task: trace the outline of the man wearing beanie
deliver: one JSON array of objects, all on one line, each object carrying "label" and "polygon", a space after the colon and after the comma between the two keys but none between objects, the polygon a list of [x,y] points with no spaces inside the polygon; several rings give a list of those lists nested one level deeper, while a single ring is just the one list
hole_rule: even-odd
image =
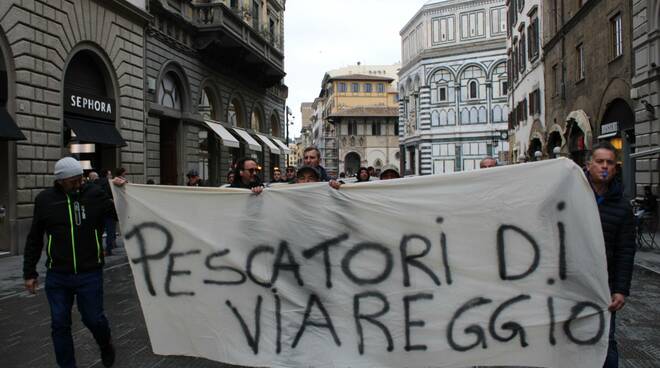
[{"label": "man wearing beanie", "polygon": [[[71,310],[75,298],[84,324],[92,333],[101,350],[101,357],[104,367],[110,367],[114,363],[115,353],[111,338],[109,324],[103,309],[103,274],[104,256],[101,244],[105,216],[117,217],[112,200],[98,185],[84,185],[82,178],[83,170],[81,164],[74,158],[64,157],[55,164],[55,182],[53,187],[44,190],[36,197],[32,225],[25,247],[23,271],[26,289],[31,293],[35,294],[38,284],[38,275],[36,268],[44,246],[44,237],[46,245],[46,265],[47,269],[45,289],[51,312],[51,322],[52,336],[58,367],[76,367],[71,327]],[[122,186],[126,181],[121,178],[114,178],[112,183]]]}]

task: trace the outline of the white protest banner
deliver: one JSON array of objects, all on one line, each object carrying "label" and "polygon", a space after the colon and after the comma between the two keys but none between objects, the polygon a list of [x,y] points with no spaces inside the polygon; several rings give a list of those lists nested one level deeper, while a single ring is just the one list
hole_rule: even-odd
[{"label": "white protest banner", "polygon": [[158,354],[196,356],[239,365],[283,367],[462,367],[473,365],[517,365],[547,367],[601,367],[605,357],[609,324],[609,297],[605,254],[599,217],[591,189],[578,166],[564,159],[469,172],[344,185],[336,191],[324,183],[279,186],[255,195],[246,190],[132,185],[113,189],[129,260],[154,352]]}]

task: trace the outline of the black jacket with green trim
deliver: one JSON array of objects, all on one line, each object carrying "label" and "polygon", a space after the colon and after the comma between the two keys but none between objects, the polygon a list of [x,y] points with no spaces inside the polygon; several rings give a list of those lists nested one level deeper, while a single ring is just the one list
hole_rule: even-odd
[{"label": "black jacket with green trim", "polygon": [[117,217],[112,199],[98,186],[93,184],[85,184],[78,193],[66,194],[56,183],[55,186],[47,189],[38,194],[35,200],[33,220],[24,251],[23,278],[28,279],[37,278],[36,265],[40,259],[44,244],[44,234],[47,254],[46,265],[47,269],[57,272],[71,274],[96,270],[102,268],[104,261],[102,238],[105,216]]}]

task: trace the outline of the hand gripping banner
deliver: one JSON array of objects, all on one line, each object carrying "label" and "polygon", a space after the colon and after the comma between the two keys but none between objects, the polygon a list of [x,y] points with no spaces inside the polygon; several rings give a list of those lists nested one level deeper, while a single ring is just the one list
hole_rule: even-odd
[{"label": "hand gripping banner", "polygon": [[196,356],[222,362],[252,366],[287,367],[463,367],[473,365],[514,365],[552,367],[601,367],[605,357],[609,325],[609,293],[602,231],[594,196],[580,168],[566,158],[470,172],[343,185],[338,191],[323,183],[277,186],[257,195],[246,190],[133,185],[113,189],[128,256],[153,349],[156,354]]}]

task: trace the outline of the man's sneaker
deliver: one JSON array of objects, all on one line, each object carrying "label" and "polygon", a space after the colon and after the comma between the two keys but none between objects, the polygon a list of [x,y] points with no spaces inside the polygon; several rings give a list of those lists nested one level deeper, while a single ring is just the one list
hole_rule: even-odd
[{"label": "man's sneaker", "polygon": [[110,367],[114,364],[115,360],[115,350],[113,345],[110,341],[105,347],[101,347],[101,357],[102,363],[104,367]]}]

